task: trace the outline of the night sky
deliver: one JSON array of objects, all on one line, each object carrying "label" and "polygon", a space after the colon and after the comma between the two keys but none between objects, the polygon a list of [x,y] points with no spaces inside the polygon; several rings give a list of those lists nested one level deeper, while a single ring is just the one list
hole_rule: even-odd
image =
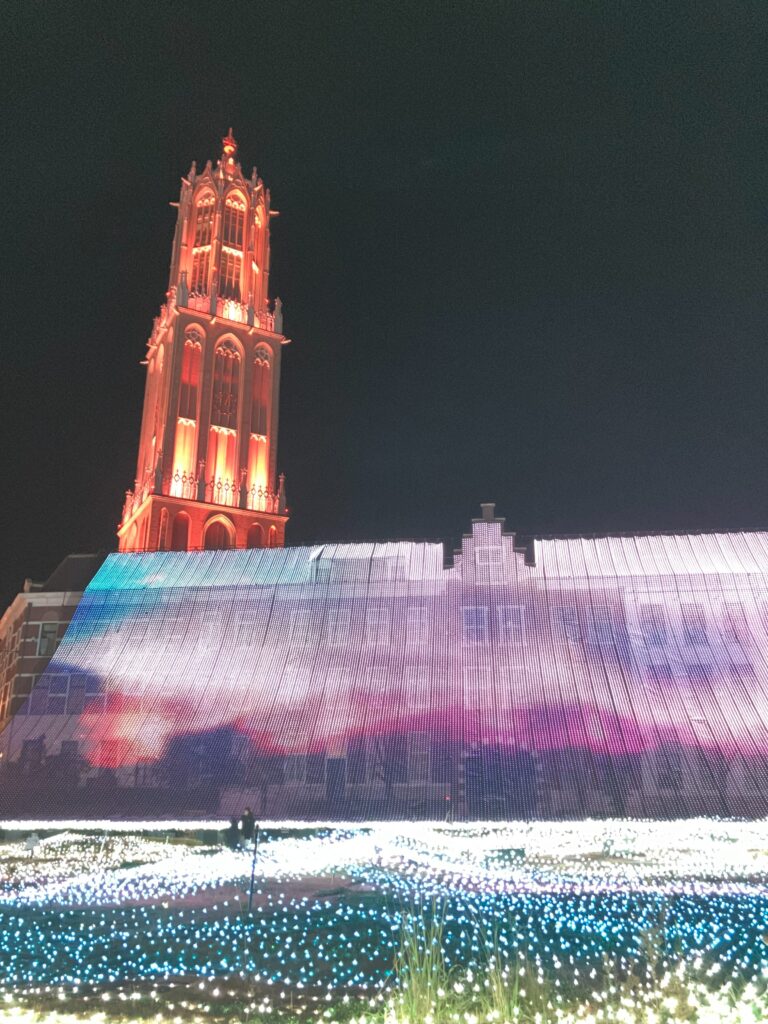
[{"label": "night sky", "polygon": [[133,483],[143,391],[145,343],[165,290],[180,175],[220,153],[220,138],[232,125],[246,170],[256,163],[282,216],[273,221],[273,293],[282,296],[290,345],[284,350],[279,457],[293,511],[288,541],[413,538],[457,540],[482,501],[495,500],[509,527],[527,533],[763,528],[767,525],[768,237],[768,5],[764,3],[441,2],[302,3],[273,4],[10,4],[4,14],[5,195],[2,237],[3,342],[2,409],[3,530],[0,534],[0,590],[7,601],[28,575],[43,579],[68,552],[113,548],[124,490]]}]

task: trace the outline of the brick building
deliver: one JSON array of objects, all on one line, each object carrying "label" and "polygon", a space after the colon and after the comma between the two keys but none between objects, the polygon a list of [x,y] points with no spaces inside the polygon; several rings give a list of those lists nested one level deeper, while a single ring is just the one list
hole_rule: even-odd
[{"label": "brick building", "polygon": [[74,554],[66,557],[43,584],[26,579],[22,592],[18,594],[0,619],[0,729],[21,706],[46,668],[66,630],[85,589],[105,558],[105,554]]}]

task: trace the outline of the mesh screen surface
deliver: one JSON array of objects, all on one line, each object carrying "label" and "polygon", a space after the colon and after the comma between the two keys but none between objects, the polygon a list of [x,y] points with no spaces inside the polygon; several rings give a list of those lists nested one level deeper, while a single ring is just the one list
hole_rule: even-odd
[{"label": "mesh screen surface", "polygon": [[0,736],[3,778],[0,813],[17,816],[145,818],[239,814],[246,806],[269,819],[344,820],[387,818],[469,819],[619,815],[661,817],[702,814],[759,816],[768,813],[768,541],[764,534],[743,534],[539,540],[526,557],[494,521],[476,523],[453,567],[444,568],[442,545],[414,543],[370,544],[221,552],[112,555],[93,579],[49,668]]}]

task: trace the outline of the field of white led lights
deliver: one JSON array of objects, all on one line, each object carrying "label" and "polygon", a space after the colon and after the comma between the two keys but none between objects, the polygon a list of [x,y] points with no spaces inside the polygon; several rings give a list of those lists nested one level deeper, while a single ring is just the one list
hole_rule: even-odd
[{"label": "field of white led lights", "polygon": [[257,848],[229,849],[222,841],[224,823],[173,824],[4,823],[0,849],[0,1014],[12,1020],[169,1021],[314,1020],[348,1022],[571,1022],[754,1021],[768,1019],[768,822],[689,821],[474,824],[262,825]]}]

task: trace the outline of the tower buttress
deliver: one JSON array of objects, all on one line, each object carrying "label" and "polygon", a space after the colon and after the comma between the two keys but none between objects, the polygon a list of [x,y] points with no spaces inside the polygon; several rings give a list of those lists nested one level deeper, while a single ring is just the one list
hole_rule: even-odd
[{"label": "tower buttress", "polygon": [[244,548],[283,545],[288,514],[282,480],[275,476],[281,347],[289,342],[283,332],[281,302],[271,306],[268,291],[269,268],[270,196],[256,170],[246,179],[237,158],[237,144],[230,128],[215,167],[209,161],[199,174],[194,163],[181,185],[171,257],[167,299],[153,325],[146,358],[147,375],[134,490],[127,492],[118,534],[120,551]]}]

